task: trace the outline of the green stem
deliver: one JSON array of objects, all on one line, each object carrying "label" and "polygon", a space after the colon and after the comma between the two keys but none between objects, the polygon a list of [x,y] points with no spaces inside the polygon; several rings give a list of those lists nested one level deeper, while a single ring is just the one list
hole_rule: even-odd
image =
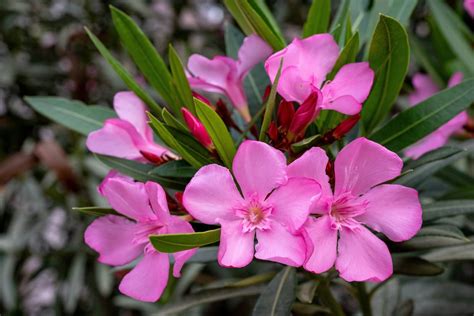
[{"label": "green stem", "polygon": [[336,316],[345,316],[345,314],[341,306],[336,300],[332,294],[330,288],[329,284],[329,280],[325,278],[321,278],[320,283],[317,290],[317,293],[321,300],[323,304],[327,306],[331,311],[332,314]]},{"label": "green stem", "polygon": [[265,112],[261,128],[259,137],[259,141],[264,141],[265,139],[266,133],[271,121],[273,112],[274,110],[278,83],[281,73],[282,66],[283,62],[283,59],[281,59],[279,68],[274,80],[265,108]]},{"label": "green stem", "polygon": [[357,297],[359,301],[360,307],[364,316],[372,316],[372,310],[370,300],[370,296],[367,291],[365,283],[361,282],[360,283],[356,283],[355,286],[357,289]]}]

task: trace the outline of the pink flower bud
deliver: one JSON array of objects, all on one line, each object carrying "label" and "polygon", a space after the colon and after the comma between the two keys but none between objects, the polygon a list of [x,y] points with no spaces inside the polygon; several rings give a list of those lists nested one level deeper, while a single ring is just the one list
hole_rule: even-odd
[{"label": "pink flower bud", "polygon": [[296,111],[290,125],[288,135],[288,140],[291,141],[299,137],[303,136],[308,126],[313,122],[317,115],[320,109],[319,106],[322,100],[322,96],[320,91],[315,88],[310,95]]},{"label": "pink flower bud", "polygon": [[185,108],[181,108],[182,114],[190,132],[203,146],[209,149],[213,149],[213,145],[210,137],[203,125],[189,110]]}]

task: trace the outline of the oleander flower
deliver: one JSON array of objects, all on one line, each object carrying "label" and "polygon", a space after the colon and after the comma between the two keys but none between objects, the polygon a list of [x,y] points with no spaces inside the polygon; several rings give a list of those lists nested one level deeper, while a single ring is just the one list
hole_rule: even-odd
[{"label": "oleander flower", "polygon": [[393,272],[392,260],[387,246],[370,229],[382,233],[390,239],[397,242],[411,239],[419,230],[422,223],[422,211],[416,190],[399,185],[383,183],[400,175],[403,163],[397,155],[380,145],[364,138],[358,138],[343,148],[337,156],[334,164],[335,180],[334,192],[331,187],[325,171],[329,159],[321,148],[312,148],[297,160],[288,166],[288,177],[305,177],[317,180],[321,185],[321,198],[311,206],[311,212],[315,216],[310,216],[302,231],[307,247],[307,256],[303,268],[315,273],[321,273],[335,266],[342,278],[348,281],[382,281],[388,278]]},{"label": "oleander flower", "polygon": [[200,55],[194,54],[189,58],[187,67],[190,73],[188,77],[189,82],[192,88],[200,89],[209,92],[218,93],[226,95],[242,116],[247,122],[251,120],[246,97],[243,86],[244,79],[250,70],[256,65],[267,58],[272,52],[271,47],[264,41],[256,35],[250,35],[244,39],[243,43],[238,52],[238,59],[236,60],[226,56],[215,56],[212,60]]},{"label": "oleander flower", "polygon": [[164,147],[154,142],[152,129],[147,125],[147,106],[132,92],[118,92],[114,98],[114,108],[119,118],[115,118],[107,119],[101,129],[94,131],[88,135],[86,145],[91,152],[111,156],[144,162],[149,161],[155,163],[160,163],[169,159],[175,159],[178,157]]},{"label": "oleander flower", "polygon": [[[464,111],[459,114],[433,132],[405,150],[404,152],[406,156],[416,159],[428,152],[443,146],[448,142],[450,136],[461,130],[468,120],[468,116],[466,111]],[[409,103],[413,106],[437,93],[440,89],[432,79],[427,75],[418,73],[413,76],[412,82],[415,89],[408,97]],[[463,74],[460,72],[455,72],[448,81],[448,87],[454,86],[460,83],[463,79]]]},{"label": "oleander flower", "polygon": [[[152,182],[140,183],[128,178],[112,173],[107,176],[99,187],[99,191],[108,201],[112,208],[124,216],[112,215],[106,215],[98,218],[89,225],[85,232],[84,238],[87,245],[99,253],[98,262],[114,266],[120,266],[131,262],[143,254],[143,258],[139,262],[122,280],[118,289],[124,294],[141,301],[153,302],[159,299],[167,284],[170,265],[169,254],[157,252],[149,242],[148,235],[155,234],[190,233],[194,232],[191,225],[177,216],[170,215],[165,192],[159,184]],[[175,263],[173,267],[173,275],[178,278],[183,265],[197,250],[189,250],[174,253]]]},{"label": "oleander flower", "polygon": [[266,60],[265,67],[267,72],[272,82],[273,82],[280,66],[281,59],[283,59],[282,70],[278,85],[277,91],[285,100],[303,103],[315,89],[321,90],[322,98],[320,109],[328,109],[351,115],[359,113],[363,103],[368,96],[374,79],[374,73],[367,62],[351,63],[343,66],[331,81],[326,81],[326,77],[332,70],[339,55],[339,47],[330,34],[317,34],[304,39],[294,39],[292,43],[282,50],[275,53]]},{"label": "oleander flower", "polygon": [[[193,217],[204,223],[221,226],[221,236],[218,254],[219,264],[226,267],[243,267],[249,264],[254,256],[259,259],[273,261],[292,266],[301,266],[305,259],[305,242],[298,232],[307,219],[311,203],[319,197],[320,186],[315,180],[304,178],[287,179],[286,159],[283,153],[262,142],[254,141],[244,141],[235,155],[232,169],[235,180],[240,188],[241,194],[230,172],[227,168],[214,164],[202,167],[191,180],[183,193],[183,205]],[[254,246],[255,236],[259,243]]]},{"label": "oleander flower", "polygon": [[464,0],[464,7],[466,11],[467,11],[471,18],[474,18],[474,0]]}]

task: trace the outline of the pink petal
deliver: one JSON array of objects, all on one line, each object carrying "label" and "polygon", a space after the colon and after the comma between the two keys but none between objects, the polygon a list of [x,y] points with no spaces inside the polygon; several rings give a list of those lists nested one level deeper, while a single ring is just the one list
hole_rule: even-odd
[{"label": "pink petal", "polygon": [[414,91],[408,95],[408,99],[410,104],[415,105],[423,101],[439,91],[439,88],[433,80],[427,75],[422,74],[417,72],[412,79],[412,83],[414,87]]},{"label": "pink petal", "polygon": [[403,163],[399,156],[381,145],[362,137],[360,137],[345,146],[338,154],[335,161],[335,195],[338,196],[349,191],[355,196],[365,193],[374,186],[392,179],[400,175]]},{"label": "pink petal", "polygon": [[[194,229],[192,228],[191,224],[181,219],[177,216],[172,216],[167,228],[168,228],[167,233],[170,234],[189,233],[193,233]],[[180,277],[181,273],[181,269],[186,261],[196,253],[197,249],[188,250],[177,252],[173,254],[175,261],[173,268],[173,277]]]},{"label": "pink petal", "polygon": [[422,224],[422,210],[418,196],[418,192],[414,189],[394,184],[386,184],[375,187],[360,198],[368,202],[365,213],[356,217],[357,221],[365,224],[375,230],[384,234],[392,240],[398,242],[410,239],[418,232]]},{"label": "pink petal", "polygon": [[187,186],[183,195],[183,204],[187,211],[195,218],[206,224],[214,224],[218,223],[222,220],[232,220],[237,218],[234,213],[234,206],[242,204],[243,200],[235,185],[234,181],[228,169],[218,165],[212,164],[203,167],[196,173]]},{"label": "pink petal", "polygon": [[148,119],[146,114],[147,108],[143,101],[139,98],[132,92],[126,91],[117,93],[114,97],[114,108],[116,112],[121,119],[129,122],[135,127],[139,134],[149,141],[153,141],[153,134],[151,129],[147,123]]},{"label": "pink petal", "polygon": [[129,272],[122,280],[119,286],[120,292],[137,300],[148,302],[154,302],[159,299],[167,285],[169,273],[169,260],[168,255],[154,251],[146,251],[143,258],[132,271]]},{"label": "pink petal", "polygon": [[143,245],[133,243],[136,228],[135,223],[121,216],[107,215],[95,219],[87,228],[84,235],[85,243],[100,254],[98,261],[110,265],[121,265],[129,263],[139,256],[143,249]]},{"label": "pink petal", "polygon": [[467,12],[470,16],[470,17],[474,19],[474,0],[464,0],[464,7]]},{"label": "pink petal", "polygon": [[145,188],[152,210],[155,214],[157,219],[159,219],[161,223],[166,224],[170,218],[170,214],[168,206],[166,194],[163,188],[157,183],[151,181],[145,182]]},{"label": "pink petal", "polygon": [[[89,134],[87,138],[86,146],[90,151],[95,153],[133,160],[138,160],[142,158],[142,156],[136,146],[128,129],[124,129],[121,122],[125,122],[123,121],[118,119],[107,119],[102,128]],[[131,125],[128,127],[133,128],[131,124],[127,122],[124,123]]]},{"label": "pink petal", "polygon": [[272,52],[272,48],[264,41],[256,35],[250,35],[244,39],[243,43],[239,50],[238,55],[237,70],[238,68],[238,77],[242,79],[253,67],[259,63],[267,58]]},{"label": "pink petal", "polygon": [[287,101],[293,101],[297,102],[301,104],[308,98],[311,93],[313,89],[317,89],[310,81],[302,78],[298,67],[294,66],[289,66],[282,69],[282,70],[277,90],[280,95]]},{"label": "pink petal", "polygon": [[193,54],[188,61],[188,68],[194,77],[196,77],[211,85],[222,88],[225,91],[230,77],[236,77],[237,73],[237,69],[235,63],[232,59],[226,57],[218,56],[211,60],[201,55]]},{"label": "pink petal", "polygon": [[457,85],[462,82],[464,76],[462,72],[455,72],[450,78],[448,82],[448,88],[450,88]]},{"label": "pink petal", "polygon": [[358,63],[353,63],[345,65],[340,69],[332,81],[324,85],[322,90],[323,96],[323,103],[322,108],[327,109],[332,109],[348,115],[353,115],[359,112],[361,108],[361,104],[366,100],[370,92],[373,83],[374,73],[367,62],[362,62]]},{"label": "pink petal", "polygon": [[392,260],[388,249],[384,242],[383,242],[367,229],[360,225],[351,229],[342,227],[340,231],[340,235],[338,245],[338,256],[336,260],[336,268],[339,272],[340,277],[349,282],[358,281],[382,282],[392,275],[393,271]]},{"label": "pink petal", "polygon": [[301,228],[301,227],[306,221],[310,212],[310,206],[320,197],[321,191],[321,187],[315,180],[306,178],[290,178],[286,184],[279,187],[274,191],[271,194],[267,200],[272,206],[271,218],[284,226],[285,228],[294,233]]},{"label": "pink petal", "polygon": [[326,169],[328,161],[328,158],[324,150],[318,147],[313,147],[307,151],[300,157],[294,161],[287,167],[288,177],[304,177],[316,180],[321,186],[321,197],[315,202],[311,208],[311,211],[322,214],[321,210],[326,210],[328,205],[324,201],[328,199],[332,199],[333,194],[329,182],[329,178],[326,173]]},{"label": "pink petal", "polygon": [[257,241],[255,257],[262,260],[272,261],[295,267],[301,266],[304,262],[305,258],[305,244],[302,236],[291,233],[286,229],[277,221],[272,221],[270,229],[264,230],[257,230]]},{"label": "pink petal", "polygon": [[314,273],[322,273],[330,269],[334,264],[336,259],[337,241],[337,230],[331,227],[331,220],[329,216],[322,216],[318,218],[310,217],[303,227],[303,235],[306,246],[306,260],[304,266],[305,269]]},{"label": "pink petal", "polygon": [[149,198],[144,184],[139,182],[133,182],[133,180],[121,177],[107,177],[101,185],[101,190],[102,194],[108,201],[111,207],[118,212],[130,218],[143,222],[156,219],[156,215],[150,207]]},{"label": "pink petal", "polygon": [[240,268],[246,266],[252,261],[254,253],[254,238],[255,234],[253,231],[244,233],[243,231],[242,222],[238,219],[233,221],[222,221],[220,241],[218,253],[218,261],[221,266],[227,267]]},{"label": "pink petal", "polygon": [[282,152],[265,143],[257,141],[244,141],[238,149],[233,162],[233,173],[242,191],[243,195],[247,198],[251,196],[256,192],[261,199],[266,197],[271,191],[280,185],[286,183],[287,179],[286,172],[286,159]]},{"label": "pink petal", "polygon": [[216,93],[225,94],[225,90],[221,87],[216,86],[212,84],[207,83],[205,80],[195,77],[189,76],[188,81],[190,85],[193,89],[198,89],[213,93]]}]

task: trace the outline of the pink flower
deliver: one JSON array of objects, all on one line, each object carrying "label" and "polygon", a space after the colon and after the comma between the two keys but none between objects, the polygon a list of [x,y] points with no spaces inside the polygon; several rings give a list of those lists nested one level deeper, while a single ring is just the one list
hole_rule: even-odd
[{"label": "pink flower", "polygon": [[[219,264],[226,267],[243,267],[250,263],[254,256],[259,259],[273,261],[292,266],[300,266],[305,260],[305,244],[298,231],[308,218],[310,204],[319,197],[320,185],[312,179],[300,178],[287,179],[286,159],[283,153],[262,142],[254,141],[246,141],[239,147],[233,162],[233,173],[242,193],[240,193],[229,170],[221,166],[214,164],[202,167],[192,179],[184,191],[183,204],[192,216],[206,224],[219,224],[222,230],[218,254]],[[255,235],[258,241],[254,248]]]},{"label": "pink flower", "polygon": [[383,281],[393,273],[392,261],[388,247],[365,226],[384,234],[390,239],[397,242],[409,239],[419,231],[422,223],[422,211],[416,190],[399,185],[383,183],[400,175],[403,163],[397,155],[378,144],[363,138],[358,138],[342,149],[335,160],[335,186],[334,194],[325,171],[329,159],[321,148],[312,148],[297,160],[288,166],[288,176],[293,177],[305,177],[317,180],[322,186],[321,198],[311,206],[311,211],[317,217],[309,217],[303,228],[303,234],[307,247],[307,254],[304,268],[315,273],[321,273],[331,268],[334,264],[343,279],[350,281]]},{"label": "pink flower", "polygon": [[213,149],[213,144],[211,139],[204,126],[189,110],[185,108],[181,108],[181,111],[187,126],[193,136],[205,147],[209,149]]},{"label": "pink flower", "polygon": [[149,161],[155,163],[159,163],[169,159],[177,157],[167,149],[157,144],[153,140],[153,132],[147,123],[146,106],[133,92],[118,92],[114,98],[114,108],[119,118],[107,119],[102,128],[91,133],[88,136],[86,144],[89,150],[95,153],[144,162]]},{"label": "pink flower", "polygon": [[[416,159],[428,152],[443,146],[447,143],[451,135],[459,131],[467,123],[468,119],[467,112],[464,111],[459,114],[430,134],[405,150],[405,155],[414,159]],[[409,103],[413,106],[435,94],[441,89],[437,86],[428,75],[418,73],[413,76],[412,82],[415,89],[408,97]],[[463,74],[460,72],[455,72],[448,81],[448,87],[454,86],[460,83],[463,78]]]},{"label": "pink flower", "polygon": [[330,34],[319,34],[303,39],[294,39],[292,43],[282,50],[269,57],[265,63],[266,70],[273,83],[283,57],[283,63],[281,75],[278,86],[278,93],[288,101],[295,101],[301,104],[306,100],[314,89],[321,89],[323,98],[320,108],[334,110],[351,116],[360,112],[362,104],[368,96],[374,79],[374,73],[367,62],[352,63],[343,66],[338,72],[332,81],[325,82],[327,75],[333,68],[339,55],[339,47]]},{"label": "pink flower", "polygon": [[[113,266],[120,266],[131,262],[143,253],[143,257],[133,270],[122,279],[119,289],[122,293],[138,300],[152,302],[158,300],[166,286],[168,281],[170,264],[168,254],[157,252],[149,242],[148,236],[152,234],[192,233],[193,229],[189,223],[182,220],[178,217],[170,215],[165,192],[159,184],[153,182],[141,183],[132,180],[112,173],[106,177],[100,186],[99,191],[108,201],[112,208],[126,217],[111,215],[102,216],[93,221],[88,227],[84,237],[86,244],[99,253],[98,261]],[[183,264],[194,254],[196,249],[174,253],[175,263],[173,269],[173,275],[178,278]]]},{"label": "pink flower", "polygon": [[201,55],[195,54],[190,57],[188,63],[188,69],[192,75],[188,77],[190,85],[194,88],[210,92],[223,94],[227,96],[245,120],[248,121],[251,119],[243,86],[243,81],[248,72],[256,65],[269,56],[272,52],[272,48],[255,34],[245,38],[243,43],[238,52],[238,61],[225,56],[216,56],[211,60]]},{"label": "pink flower", "polygon": [[474,0],[464,0],[464,7],[465,9],[471,17],[472,18],[474,18]]}]

